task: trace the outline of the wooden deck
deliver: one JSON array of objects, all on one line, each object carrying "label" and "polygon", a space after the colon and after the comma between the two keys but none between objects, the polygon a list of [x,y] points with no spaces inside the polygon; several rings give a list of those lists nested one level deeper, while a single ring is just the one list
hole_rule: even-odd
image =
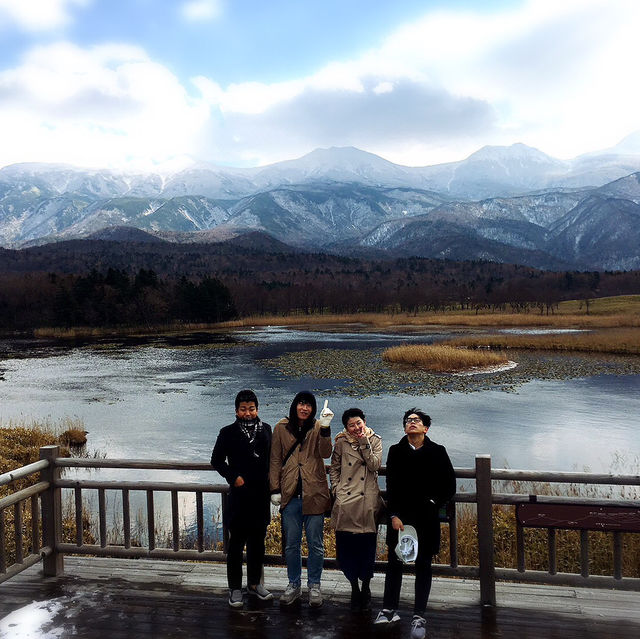
[{"label": "wooden deck", "polygon": [[[352,614],[348,607],[349,587],[341,572],[326,570],[323,575],[324,606],[318,610],[311,610],[305,602],[290,609],[281,609],[277,602],[262,604],[247,603],[243,610],[231,610],[227,604],[225,565],[151,560],[127,560],[90,557],[65,557],[65,575],[57,578],[43,578],[40,566],[35,566],[0,586],[0,638],[25,637],[87,638],[98,639],[184,637],[188,638],[327,639],[335,637],[342,639],[375,636],[396,638],[409,636],[410,606],[413,577],[405,576],[400,623],[392,627],[374,626],[371,620],[381,603],[383,575],[377,575],[372,583],[374,611],[370,614]],[[498,608],[483,610],[479,604],[479,584],[470,580],[435,578],[428,612],[429,638],[481,638],[636,639],[640,636],[640,593],[566,587],[498,583],[497,588]],[[286,571],[280,567],[266,567],[264,584],[278,594],[286,586]],[[25,635],[25,619],[36,619],[35,608],[40,608],[44,621],[39,631]]]}]

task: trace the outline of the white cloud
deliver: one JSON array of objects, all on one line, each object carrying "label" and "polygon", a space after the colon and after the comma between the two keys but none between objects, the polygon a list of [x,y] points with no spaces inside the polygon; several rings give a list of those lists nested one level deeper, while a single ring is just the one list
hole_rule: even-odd
[{"label": "white cloud", "polygon": [[222,6],[222,0],[192,0],[181,4],[181,13],[184,18],[189,21],[199,21],[216,19],[221,15],[223,7]]},{"label": "white cloud", "polygon": [[[355,145],[402,164],[421,165],[459,159],[486,144],[509,144],[520,141],[562,158],[609,146],[640,126],[640,86],[635,80],[640,48],[636,25],[640,24],[640,3],[635,0],[531,0],[500,11],[444,11],[427,13],[422,19],[394,31],[382,42],[354,59],[329,62],[312,74],[275,83],[250,82],[221,85],[215,78],[195,77],[187,88],[165,67],[153,61],[140,48],[114,45],[82,49],[67,42],[32,50],[18,67],[0,73],[0,164],[25,160],[45,160],[110,165],[159,161],[188,154],[229,164],[262,164],[301,155],[318,146]],[[183,3],[194,15],[206,8],[202,3]],[[189,94],[195,88],[199,98]]]},{"label": "white cloud", "polygon": [[373,89],[374,93],[378,94],[389,93],[393,91],[394,87],[393,82],[384,81],[386,82],[381,82],[376,85]]},{"label": "white cloud", "polygon": [[4,140],[0,152],[0,165],[18,161],[38,161],[67,162],[80,165],[141,167],[192,152],[208,116],[208,109],[204,103],[191,99],[175,76],[164,67],[150,60],[142,50],[131,46],[108,45],[86,49],[65,42],[33,49],[17,68],[0,73],[0,139]]},{"label": "white cloud", "polygon": [[6,22],[14,24],[20,28],[29,31],[42,31],[53,30],[64,26],[71,21],[71,12],[74,7],[83,7],[88,5],[91,0],[0,0],[0,27]]},{"label": "white cloud", "polygon": [[[308,151],[316,145],[357,144],[400,163],[422,164],[459,158],[485,144],[510,144],[519,140],[562,158],[610,145],[640,126],[640,86],[634,81],[640,49],[637,27],[640,23],[640,3],[632,0],[531,0],[500,12],[458,11],[435,11],[393,33],[377,47],[352,60],[331,63],[306,78],[272,84],[251,83],[237,84],[207,92],[205,98],[220,115],[226,129],[221,137],[230,141],[223,154],[250,156],[263,163]],[[208,81],[199,77],[198,83],[202,88]]]}]

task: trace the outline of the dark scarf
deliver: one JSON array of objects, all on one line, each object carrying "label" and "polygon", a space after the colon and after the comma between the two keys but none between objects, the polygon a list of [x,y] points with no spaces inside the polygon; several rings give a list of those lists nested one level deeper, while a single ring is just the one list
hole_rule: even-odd
[{"label": "dark scarf", "polygon": [[259,418],[248,420],[243,420],[237,417],[236,422],[240,429],[247,437],[254,456],[258,457],[259,456],[255,449],[255,440],[258,435],[262,433],[263,427],[261,420]]}]

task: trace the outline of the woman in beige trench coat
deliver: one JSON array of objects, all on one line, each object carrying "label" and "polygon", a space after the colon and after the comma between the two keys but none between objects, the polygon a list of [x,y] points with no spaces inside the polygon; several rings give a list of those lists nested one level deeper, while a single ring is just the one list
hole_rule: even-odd
[{"label": "woman in beige trench coat", "polygon": [[352,586],[351,603],[352,610],[369,609],[371,596],[369,584],[373,574],[377,541],[377,518],[382,502],[378,482],[378,473],[382,460],[382,442],[380,437],[367,427],[364,413],[359,408],[350,408],[343,413],[342,422],[345,428],[336,438],[330,468],[331,491],[334,498],[331,522],[336,531],[336,552],[339,565]]}]

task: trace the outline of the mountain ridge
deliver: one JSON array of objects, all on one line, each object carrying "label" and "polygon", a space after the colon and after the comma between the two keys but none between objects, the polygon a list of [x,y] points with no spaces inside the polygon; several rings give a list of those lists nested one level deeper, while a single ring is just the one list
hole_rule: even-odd
[{"label": "mountain ridge", "polygon": [[[622,155],[581,156],[575,162],[556,159],[521,143],[509,147],[485,146],[462,161],[427,167],[404,167],[352,146],[318,149],[298,159],[250,169],[231,169],[201,165],[168,176],[119,173],[94,169],[85,171],[64,165],[23,164],[0,168],[0,244],[15,248],[81,238],[118,236],[121,227],[134,227],[154,237],[173,242],[225,241],[257,230],[299,250],[352,251],[398,255],[410,253],[439,258],[482,259],[511,262],[518,259],[537,268],[616,269],[638,268],[640,264],[633,225],[640,200],[640,156]],[[590,242],[570,244],[572,234],[591,238]],[[595,196],[601,198],[596,207],[585,204]],[[618,226],[629,230],[626,234],[615,233]],[[637,163],[637,172],[623,173]],[[596,240],[606,249],[593,248]],[[584,177],[589,184],[576,186]]]}]

